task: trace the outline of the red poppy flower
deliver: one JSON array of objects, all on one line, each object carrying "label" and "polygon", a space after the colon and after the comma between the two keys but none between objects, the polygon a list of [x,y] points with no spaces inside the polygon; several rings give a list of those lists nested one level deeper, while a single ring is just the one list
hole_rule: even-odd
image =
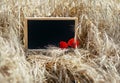
[{"label": "red poppy flower", "polygon": [[62,41],[60,41],[59,46],[61,48],[67,48],[68,46],[68,44],[66,42]]},{"label": "red poppy flower", "polygon": [[79,44],[80,44],[78,40],[76,40],[73,38],[71,38],[68,42],[68,46],[72,47],[73,48],[77,48],[75,47],[79,46]]}]

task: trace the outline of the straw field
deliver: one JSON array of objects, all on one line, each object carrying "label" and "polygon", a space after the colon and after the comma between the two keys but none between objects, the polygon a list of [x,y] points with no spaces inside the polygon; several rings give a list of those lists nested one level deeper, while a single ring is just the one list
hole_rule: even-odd
[{"label": "straw field", "polygon": [[[120,0],[0,0],[0,83],[120,83]],[[49,47],[46,51],[36,52],[25,52],[24,43],[24,35],[23,33],[24,29],[25,17],[78,17],[79,23],[77,26],[76,35],[79,39],[80,43],[80,47],[76,49],[61,49],[57,47]]]}]

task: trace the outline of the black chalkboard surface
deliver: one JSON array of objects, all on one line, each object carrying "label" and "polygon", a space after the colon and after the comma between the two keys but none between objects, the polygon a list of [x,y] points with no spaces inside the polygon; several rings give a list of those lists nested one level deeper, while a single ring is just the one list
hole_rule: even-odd
[{"label": "black chalkboard surface", "polygon": [[62,41],[66,41],[66,43],[69,39],[74,37],[75,33],[75,29],[77,18],[73,17],[57,17],[59,18],[53,17],[38,18],[34,18],[28,17],[30,18],[26,18],[26,24],[24,33],[25,37],[25,47],[28,49],[46,49],[46,47],[50,45],[57,46],[57,47],[59,46],[59,42]]}]

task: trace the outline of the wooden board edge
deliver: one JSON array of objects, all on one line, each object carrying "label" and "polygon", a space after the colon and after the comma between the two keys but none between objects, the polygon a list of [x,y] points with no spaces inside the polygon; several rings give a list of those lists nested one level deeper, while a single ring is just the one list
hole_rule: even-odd
[{"label": "wooden board edge", "polygon": [[78,18],[76,17],[27,17],[24,19],[31,20],[76,20]]},{"label": "wooden board edge", "polygon": [[27,19],[25,19],[24,32],[24,45],[26,51],[28,48],[28,34],[27,23]]}]

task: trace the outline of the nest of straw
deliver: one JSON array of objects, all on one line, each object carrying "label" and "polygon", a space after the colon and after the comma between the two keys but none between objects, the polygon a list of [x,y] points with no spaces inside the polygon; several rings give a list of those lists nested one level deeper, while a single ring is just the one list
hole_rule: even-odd
[{"label": "nest of straw", "polygon": [[[119,83],[120,81],[120,62],[119,58],[120,54],[120,27],[120,1],[118,0],[76,0],[31,0],[10,0],[12,1],[4,0],[0,0],[0,79],[2,83],[18,83],[16,82],[23,83]],[[58,17],[78,17],[79,21],[76,32],[76,35],[81,43],[80,47],[76,49],[67,49],[61,50],[60,48],[54,47],[56,48],[50,47],[46,51],[36,52],[29,52],[27,56],[24,50],[24,33],[23,35],[25,18],[29,16],[30,17],[53,17],[51,16]]]}]

